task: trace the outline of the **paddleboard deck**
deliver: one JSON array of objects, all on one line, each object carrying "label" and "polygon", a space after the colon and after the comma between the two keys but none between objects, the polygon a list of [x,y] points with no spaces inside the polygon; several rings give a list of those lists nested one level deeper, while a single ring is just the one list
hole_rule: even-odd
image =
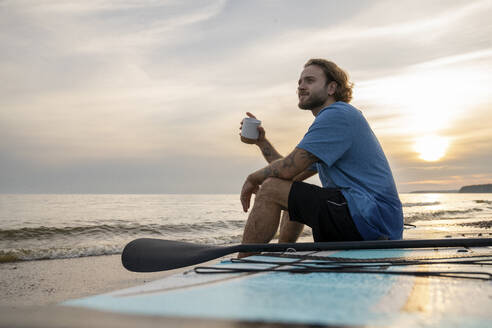
[{"label": "paddleboard deck", "polygon": [[[64,302],[62,306],[92,309],[114,313],[176,318],[222,320],[247,323],[256,322],[284,325],[364,326],[431,327],[488,327],[492,321],[492,280],[492,247],[448,247],[442,248],[331,251],[286,253],[281,256],[266,254],[248,257],[246,261],[224,260],[211,267],[196,267],[188,271],[142,285],[113,292]],[[328,271],[336,268],[335,272],[311,272],[321,268]],[[350,270],[355,272],[340,272],[341,265]],[[375,269],[380,273],[360,273]],[[297,273],[281,272],[286,270],[301,271]]]}]

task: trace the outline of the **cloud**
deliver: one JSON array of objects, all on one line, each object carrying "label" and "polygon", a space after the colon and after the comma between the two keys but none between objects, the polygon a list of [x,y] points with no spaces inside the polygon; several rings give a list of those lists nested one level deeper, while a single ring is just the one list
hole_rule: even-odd
[{"label": "cloud", "polygon": [[[310,25],[286,30],[281,34],[273,38],[261,40],[253,47],[246,50],[246,58],[253,56],[268,62],[304,62],[307,58],[319,56],[331,58],[342,66],[348,68],[352,75],[360,79],[397,73],[403,67],[442,56],[447,56],[465,51],[470,51],[470,47],[479,48],[491,46],[488,30],[484,25],[490,25],[487,18],[492,6],[489,0],[471,3],[457,2],[434,12],[426,6],[423,7],[410,1],[399,1],[397,5],[391,2],[378,3],[363,11],[349,12],[339,24],[312,27]],[[386,12],[391,7],[391,15],[381,15],[382,12]],[[436,3],[431,3],[430,7],[436,7]]]},{"label": "cloud", "polygon": [[[199,190],[186,181],[186,170],[191,170],[197,158],[203,167],[216,172],[228,171],[235,158],[248,164],[233,164],[242,168],[262,164],[258,150],[239,143],[237,137],[239,121],[246,111],[255,113],[262,119],[268,135],[281,153],[285,154],[296,145],[313,119],[310,114],[297,109],[296,83],[304,62],[311,57],[329,57],[348,70],[356,84],[354,104],[361,108],[380,138],[401,183],[417,180],[414,167],[426,167],[416,159],[412,144],[417,134],[433,130],[451,138],[450,157],[473,156],[488,149],[485,144],[489,135],[486,129],[473,129],[478,104],[490,104],[489,92],[491,81],[490,1],[448,1],[444,6],[440,1],[416,2],[328,1],[312,2],[308,7],[296,1],[263,1],[233,2],[211,1],[159,1],[142,2],[74,1],[58,2],[4,1],[0,3],[0,83],[0,149],[4,155],[0,164],[16,172],[35,172],[35,166],[54,179],[54,168],[64,168],[67,177],[76,176],[76,171],[105,180],[82,165],[107,172],[114,163],[136,163],[120,169],[129,176],[140,168],[164,176],[158,166],[174,171],[174,188]],[[459,124],[466,112],[470,117],[466,127]],[[197,174],[192,177],[206,186],[206,179]],[[466,147],[468,141],[473,142],[476,148]],[[150,177],[143,179],[152,185]]]}]

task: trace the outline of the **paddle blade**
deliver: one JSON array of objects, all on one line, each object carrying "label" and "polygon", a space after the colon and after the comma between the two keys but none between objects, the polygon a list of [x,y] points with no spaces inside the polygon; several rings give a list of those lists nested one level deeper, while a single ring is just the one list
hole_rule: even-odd
[{"label": "paddle blade", "polygon": [[127,270],[137,272],[153,272],[169,270],[188,266],[212,260],[228,254],[235,253],[234,246],[228,247],[204,245],[175,241],[146,238],[142,238],[134,240],[126,245],[122,254],[122,264]]}]

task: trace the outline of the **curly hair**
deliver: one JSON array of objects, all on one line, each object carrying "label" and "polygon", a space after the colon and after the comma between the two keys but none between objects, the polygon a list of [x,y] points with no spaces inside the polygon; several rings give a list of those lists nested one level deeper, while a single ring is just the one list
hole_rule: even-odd
[{"label": "curly hair", "polygon": [[349,77],[347,73],[342,69],[332,62],[324,59],[311,59],[303,66],[306,67],[311,65],[315,65],[321,68],[324,72],[327,78],[327,83],[334,81],[338,84],[334,96],[336,101],[342,101],[348,103],[352,100],[352,89],[354,84],[349,81]]}]

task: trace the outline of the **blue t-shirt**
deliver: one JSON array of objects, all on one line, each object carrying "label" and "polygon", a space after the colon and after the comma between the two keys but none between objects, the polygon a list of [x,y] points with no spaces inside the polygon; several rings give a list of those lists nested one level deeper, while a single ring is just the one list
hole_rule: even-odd
[{"label": "blue t-shirt", "polygon": [[403,218],[402,207],[388,162],[378,141],[365,118],[359,110],[349,104],[342,102],[336,102],[321,111],[316,117],[313,123],[297,147],[305,150],[316,156],[320,160],[315,165],[324,188],[339,188],[346,199],[352,218],[362,237],[366,240],[387,239],[401,239],[403,230]]}]

